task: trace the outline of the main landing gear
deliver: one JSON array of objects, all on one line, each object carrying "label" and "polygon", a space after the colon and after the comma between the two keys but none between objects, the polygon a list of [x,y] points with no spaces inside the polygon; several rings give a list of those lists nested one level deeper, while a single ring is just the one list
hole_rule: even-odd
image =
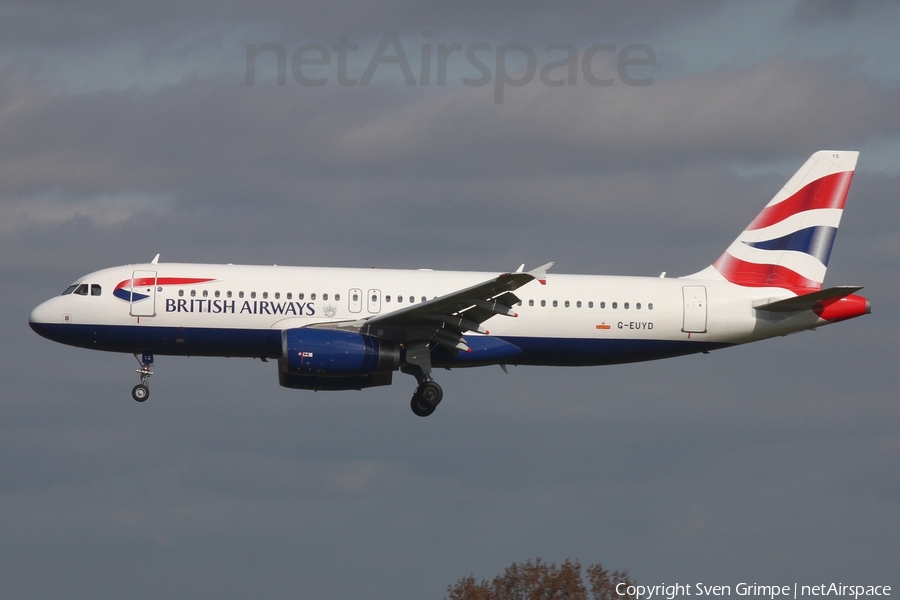
[{"label": "main landing gear", "polygon": [[442,389],[434,380],[429,377],[419,383],[411,399],[411,407],[412,411],[416,416],[423,417],[427,417],[433,413],[442,399],[443,394]]},{"label": "main landing gear", "polygon": [[153,354],[149,353],[143,353],[139,359],[137,354],[133,354],[141,367],[135,371],[140,375],[141,382],[132,389],[132,398],[138,402],[144,402],[149,396],[149,390],[148,383],[149,377],[153,374],[151,368],[154,362]]},{"label": "main landing gear", "polygon": [[431,371],[430,348],[427,342],[418,342],[407,345],[405,354],[406,364],[401,367],[401,371],[415,376],[418,384],[410,403],[412,412],[418,417],[426,417],[432,414],[442,399],[443,395],[442,388],[431,377]]}]

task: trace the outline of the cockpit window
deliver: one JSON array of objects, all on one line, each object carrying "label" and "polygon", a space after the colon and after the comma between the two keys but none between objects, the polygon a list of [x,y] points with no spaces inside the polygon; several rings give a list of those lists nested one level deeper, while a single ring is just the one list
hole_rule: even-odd
[{"label": "cockpit window", "polygon": [[77,284],[73,284],[68,287],[61,295],[66,295],[70,294],[78,287]]},{"label": "cockpit window", "polygon": [[101,286],[97,284],[92,284],[91,287],[91,296],[100,296],[101,294]]},{"label": "cockpit window", "polygon": [[86,284],[81,284],[76,287],[76,288],[73,293],[77,295],[87,296],[88,294],[88,285]]}]

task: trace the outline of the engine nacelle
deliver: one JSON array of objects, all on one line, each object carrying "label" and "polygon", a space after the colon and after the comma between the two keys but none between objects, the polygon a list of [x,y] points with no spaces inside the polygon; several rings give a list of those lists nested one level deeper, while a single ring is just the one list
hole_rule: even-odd
[{"label": "engine nacelle", "polygon": [[362,334],[334,329],[304,328],[285,329],[282,333],[282,358],[279,362],[282,372],[294,375],[310,375],[322,377],[360,377],[377,373],[392,372],[400,367],[400,349],[395,343]]},{"label": "engine nacelle", "polygon": [[287,373],[282,366],[284,359],[279,359],[279,384],[286,388],[321,391],[358,390],[371,387],[391,385],[393,372],[378,372],[367,375],[330,377],[314,375],[299,375]]}]

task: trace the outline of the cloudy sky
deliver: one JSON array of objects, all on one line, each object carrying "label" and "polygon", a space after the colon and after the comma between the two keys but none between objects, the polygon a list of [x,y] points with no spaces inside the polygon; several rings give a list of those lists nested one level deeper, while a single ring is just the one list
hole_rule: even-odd
[{"label": "cloudy sky", "polygon": [[[639,583],[900,584],[900,416],[897,387],[900,152],[900,4],[885,1],[453,2],[401,0],[332,2],[10,0],[0,7],[0,592],[3,598],[443,598],[447,585],[464,576],[491,577],[512,561],[576,559],[630,572]],[[163,261],[504,270],[556,261],[556,272],[648,275],[693,273],[712,262],[812,152],[821,149],[862,151],[825,284],[864,284],[875,314],[818,331],[719,352],[648,364],[600,368],[489,368],[440,374],[446,399],[433,417],[419,420],[408,411],[413,379],[400,375],[392,387],[345,393],[298,392],[279,388],[274,364],[240,359],[158,358],[150,402],[133,403],[134,358],[57,346],[28,330],[30,309],[88,271],[162,256]],[[573,48],[578,68],[551,65],[567,55]]]}]

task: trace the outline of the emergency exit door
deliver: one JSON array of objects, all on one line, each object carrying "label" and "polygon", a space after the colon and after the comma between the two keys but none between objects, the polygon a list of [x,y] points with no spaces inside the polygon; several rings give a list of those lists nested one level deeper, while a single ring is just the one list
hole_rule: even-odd
[{"label": "emergency exit door", "polygon": [[367,308],[369,313],[379,313],[381,309],[381,291],[377,289],[370,289],[367,293]]},{"label": "emergency exit door", "polygon": [[349,306],[349,311],[352,313],[360,313],[362,309],[362,290],[358,288],[350,289],[348,296]]}]

